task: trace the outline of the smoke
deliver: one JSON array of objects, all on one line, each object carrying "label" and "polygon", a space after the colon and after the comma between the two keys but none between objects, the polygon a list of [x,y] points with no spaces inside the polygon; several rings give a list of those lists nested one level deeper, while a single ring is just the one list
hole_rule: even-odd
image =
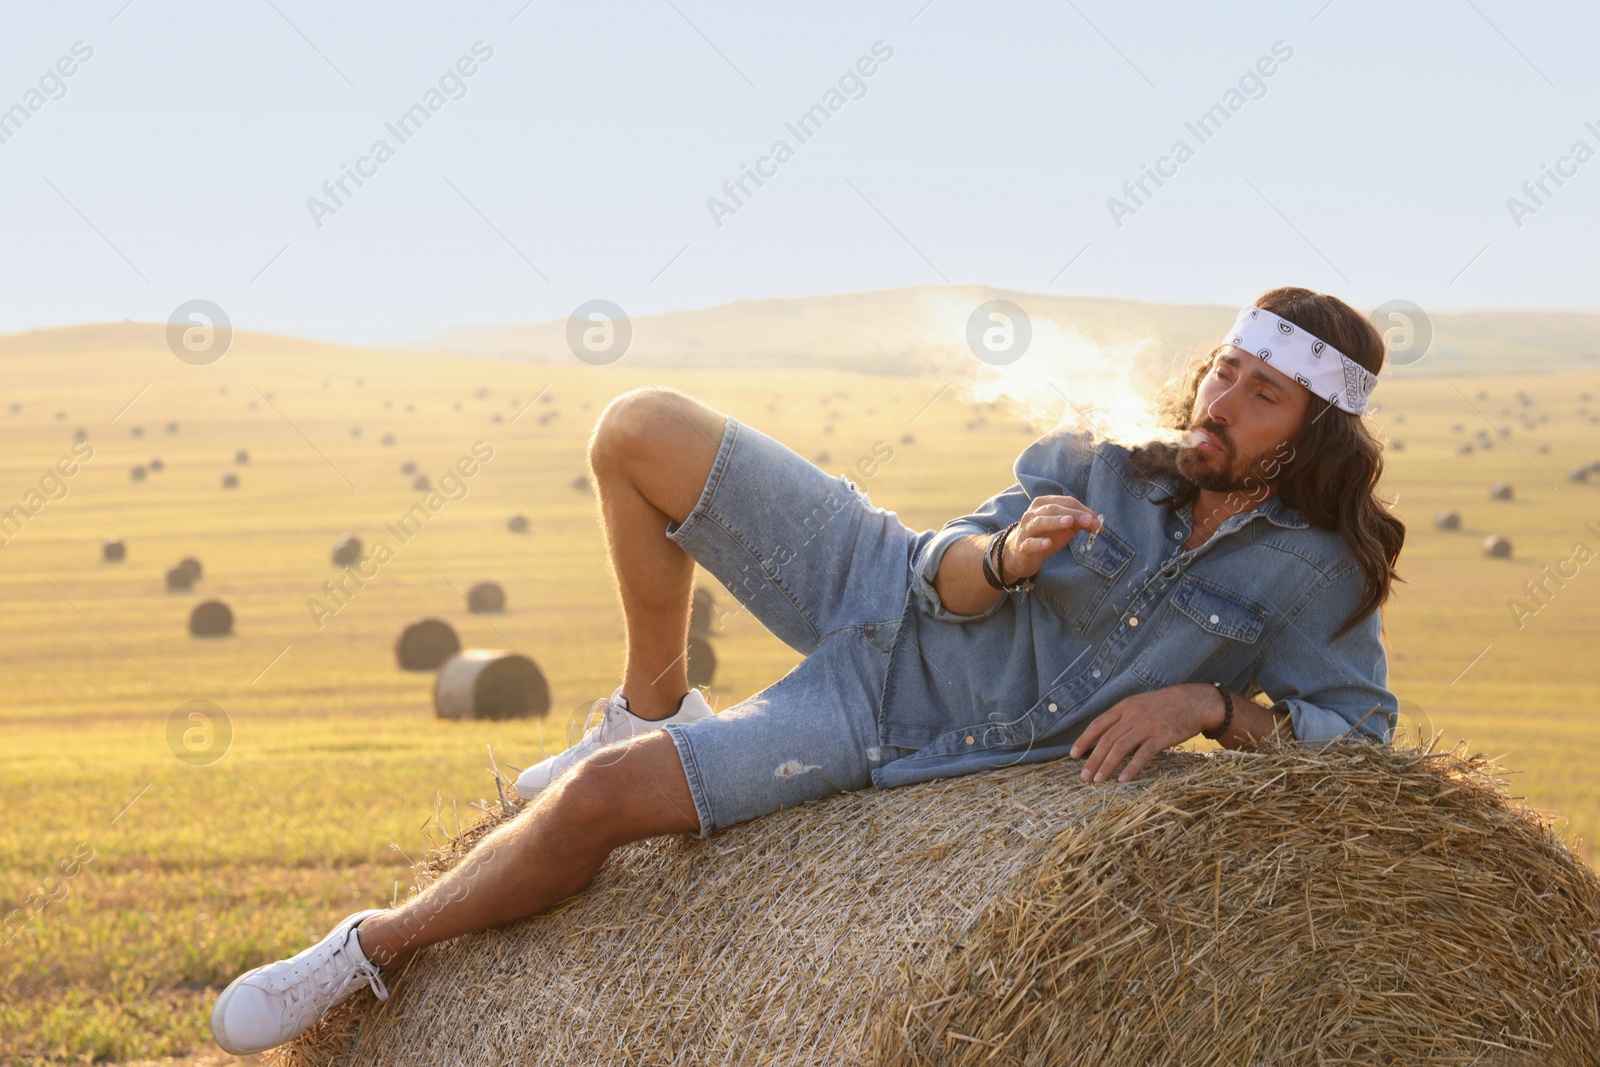
[{"label": "smoke", "polygon": [[1162,426],[1154,401],[1163,376],[1149,369],[1162,364],[1157,339],[1147,337],[1113,345],[1096,341],[1068,322],[1029,315],[1032,338],[1023,356],[1006,365],[993,365],[977,358],[966,342],[967,323],[977,302],[945,293],[927,301],[929,344],[938,351],[940,370],[957,378],[951,387],[967,402],[1009,409],[1042,431],[1059,427],[1092,431],[1101,439],[1129,446],[1154,441],[1181,442],[1186,433]]}]

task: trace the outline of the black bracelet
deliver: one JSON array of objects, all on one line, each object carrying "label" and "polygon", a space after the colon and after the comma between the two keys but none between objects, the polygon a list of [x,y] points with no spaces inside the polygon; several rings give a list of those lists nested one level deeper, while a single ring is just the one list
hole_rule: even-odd
[{"label": "black bracelet", "polygon": [[1222,725],[1214,732],[1207,730],[1203,730],[1202,735],[1209,740],[1218,741],[1226,734],[1231,725],[1234,715],[1234,707],[1231,694],[1227,691],[1221,683],[1215,682],[1211,683],[1216,689],[1224,702],[1225,716]]},{"label": "black bracelet", "polygon": [[1015,522],[996,535],[994,553],[994,564],[999,583],[998,588],[1007,592],[1026,591],[1034,586],[1036,580],[1032,576],[1021,578],[1013,583],[1006,583],[1003,568],[1003,554],[1005,542],[1009,536],[1020,524],[1020,520]]},{"label": "black bracelet", "polygon": [[1004,586],[996,572],[993,563],[994,550],[997,540],[1003,536],[1003,531],[992,534],[986,543],[983,555],[982,564],[983,573],[986,581],[993,588],[1000,591],[1004,591]]}]

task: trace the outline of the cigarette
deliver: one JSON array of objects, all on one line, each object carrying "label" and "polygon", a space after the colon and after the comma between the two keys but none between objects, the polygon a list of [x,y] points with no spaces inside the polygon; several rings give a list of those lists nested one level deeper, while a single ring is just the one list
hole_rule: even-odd
[{"label": "cigarette", "polygon": [[1103,526],[1104,518],[1104,514],[1096,514],[1095,518],[1099,521],[1095,529],[1090,530],[1090,535],[1085,547],[1086,551],[1092,549],[1098,533]]}]

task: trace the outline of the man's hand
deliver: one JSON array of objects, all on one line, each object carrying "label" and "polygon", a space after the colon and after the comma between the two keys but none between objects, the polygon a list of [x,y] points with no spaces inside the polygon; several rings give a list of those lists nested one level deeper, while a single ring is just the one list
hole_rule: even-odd
[{"label": "man's hand", "polygon": [[1093,720],[1075,742],[1069,754],[1076,759],[1089,752],[1081,774],[1084,781],[1103,782],[1127,759],[1127,765],[1117,779],[1124,783],[1134,778],[1158,752],[1184,742],[1205,730],[1220,728],[1224,715],[1223,704],[1214,687],[1206,683],[1186,683],[1128,697]]},{"label": "man's hand", "polygon": [[1039,495],[1032,499],[1018,526],[1006,540],[1002,560],[1005,576],[1009,580],[1036,575],[1041,570],[1045,560],[1065,546],[1078,532],[1085,530],[1099,530],[1103,524],[1093,511],[1074,497],[1065,495]]}]

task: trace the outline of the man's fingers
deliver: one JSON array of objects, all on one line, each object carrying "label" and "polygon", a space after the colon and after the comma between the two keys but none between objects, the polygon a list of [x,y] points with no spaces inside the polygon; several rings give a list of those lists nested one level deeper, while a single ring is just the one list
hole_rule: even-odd
[{"label": "man's fingers", "polygon": [[1097,756],[1100,748],[1109,748],[1094,775],[1094,781],[1098,783],[1106,780],[1116,773],[1117,769],[1129,755],[1135,751],[1147,739],[1138,732],[1129,728],[1113,739],[1109,739],[1109,746],[1097,746]]},{"label": "man's fingers", "polygon": [[1093,719],[1072,746],[1070,752],[1071,758],[1078,758],[1095,747],[1096,739],[1106,732],[1119,718],[1119,709],[1114,707]]},{"label": "man's fingers", "polygon": [[1119,777],[1119,781],[1124,782],[1130,781],[1139,774],[1162,749],[1160,745],[1153,740],[1148,740],[1136,751]]},{"label": "man's fingers", "polygon": [[1120,761],[1108,762],[1117,747],[1129,733],[1127,725],[1119,724],[1097,742],[1085,763],[1082,774],[1084,781],[1093,781],[1108,773],[1116,767]]}]

